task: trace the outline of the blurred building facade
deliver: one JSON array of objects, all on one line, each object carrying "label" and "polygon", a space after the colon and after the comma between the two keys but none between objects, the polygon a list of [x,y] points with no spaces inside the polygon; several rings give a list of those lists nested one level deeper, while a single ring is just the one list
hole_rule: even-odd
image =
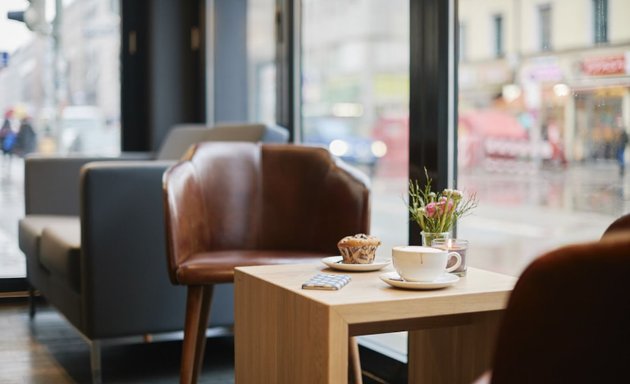
[{"label": "blurred building facade", "polygon": [[[614,140],[620,129],[630,128],[630,26],[628,19],[630,4],[627,0],[459,0],[459,70],[460,114],[472,109],[497,108],[497,99],[501,101],[500,107],[517,116],[528,115],[521,121],[531,136],[547,139],[550,134],[558,134],[567,160],[584,161],[614,158]],[[558,126],[558,133],[549,131]]]}]

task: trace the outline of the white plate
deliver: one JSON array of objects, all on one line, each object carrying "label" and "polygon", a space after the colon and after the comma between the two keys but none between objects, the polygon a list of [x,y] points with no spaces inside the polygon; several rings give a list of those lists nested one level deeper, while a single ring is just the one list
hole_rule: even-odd
[{"label": "white plate", "polygon": [[390,260],[374,260],[374,262],[369,264],[346,264],[342,263],[343,257],[341,256],[324,257],[321,261],[329,267],[335,269],[345,271],[363,272],[368,271],[374,271],[379,270],[390,264]]},{"label": "white plate", "polygon": [[383,281],[392,286],[405,289],[437,289],[447,287],[454,284],[459,281],[460,278],[456,275],[450,273],[446,273],[435,280],[430,282],[417,282],[405,281],[395,272],[389,272],[391,273],[386,273],[379,276]]}]

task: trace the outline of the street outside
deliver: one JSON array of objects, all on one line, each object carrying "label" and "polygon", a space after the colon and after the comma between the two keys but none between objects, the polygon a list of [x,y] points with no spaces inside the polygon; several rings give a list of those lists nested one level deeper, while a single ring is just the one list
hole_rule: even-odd
[{"label": "street outside", "polygon": [[[467,265],[517,276],[531,260],[544,252],[565,244],[599,239],[605,229],[614,219],[630,209],[630,177],[620,177],[615,162],[601,162],[590,164],[578,164],[565,168],[543,168],[537,172],[507,173],[490,172],[480,169],[460,171],[458,187],[466,193],[477,192],[479,206],[459,223],[457,237],[469,240],[470,244],[467,256]],[[403,197],[405,183],[403,179],[395,182],[376,179],[373,185],[374,195],[372,205],[372,233],[380,237],[384,244],[379,251],[379,257],[387,258],[392,246],[407,243],[406,214]]]}]

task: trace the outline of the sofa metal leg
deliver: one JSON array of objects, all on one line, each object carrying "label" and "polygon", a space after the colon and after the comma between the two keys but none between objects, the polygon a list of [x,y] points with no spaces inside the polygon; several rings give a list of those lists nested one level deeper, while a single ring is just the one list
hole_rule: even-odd
[{"label": "sofa metal leg", "polygon": [[101,354],[101,345],[100,341],[96,340],[89,341],[90,347],[90,360],[91,364],[92,384],[102,384]]},{"label": "sofa metal leg", "polygon": [[32,320],[35,316],[36,309],[36,305],[35,300],[36,300],[35,295],[35,290],[33,286],[29,284],[28,290],[29,298],[29,318]]}]

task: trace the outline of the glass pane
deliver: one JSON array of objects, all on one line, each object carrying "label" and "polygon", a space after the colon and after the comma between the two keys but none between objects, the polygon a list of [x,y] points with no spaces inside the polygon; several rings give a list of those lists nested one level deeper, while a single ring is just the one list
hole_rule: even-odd
[{"label": "glass pane", "polygon": [[406,195],[408,167],[408,145],[409,29],[408,25],[409,13],[407,0],[386,1],[378,0],[367,1],[305,0],[303,4],[302,45],[302,138],[305,143],[323,145],[349,163],[362,168],[372,179],[372,233],[382,239],[381,257],[391,257],[388,253],[393,245],[407,244],[407,213],[401,197]]},{"label": "glass pane", "polygon": [[[25,275],[24,259],[17,246],[17,219],[23,215],[23,157],[30,153],[55,154],[83,153],[96,154],[115,154],[120,152],[120,79],[119,69],[120,42],[118,2],[110,0],[64,1],[63,13],[59,16],[63,21],[58,29],[52,26],[55,19],[54,2],[10,0],[0,2],[0,110],[2,114],[2,172],[0,190],[0,277],[19,277]],[[30,29],[23,22],[7,19],[7,12],[25,10],[30,7],[31,20]]]},{"label": "glass pane", "polygon": [[[349,163],[361,168],[372,178],[372,211],[371,233],[379,237],[382,243],[377,252],[377,258],[390,258],[391,247],[408,243],[408,214],[402,198],[407,194],[408,155],[409,25],[409,0],[303,0],[302,5],[302,138],[305,143],[325,146]],[[406,361],[406,340],[404,334],[361,337],[361,343],[402,361]]]},{"label": "glass pane", "polygon": [[[555,1],[552,10],[534,1],[500,2],[489,0],[459,0],[459,23],[467,26],[467,38],[478,43],[468,46],[467,59],[459,61],[459,113],[458,142],[459,188],[478,194],[480,204],[473,214],[460,221],[458,236],[470,240],[468,255],[470,265],[517,275],[535,256],[564,244],[599,239],[607,225],[628,209],[630,180],[625,173],[627,132],[630,126],[630,45],[630,25],[620,16],[610,22],[611,47],[594,47],[590,30],[580,17],[553,17],[553,15],[592,15],[593,2]],[[485,20],[498,12],[504,15],[505,58],[493,58],[493,47],[482,38],[488,34]],[[545,25],[549,51],[540,56],[540,36],[529,29],[538,24],[537,18]],[[610,16],[630,13],[630,2],[611,2]]]},{"label": "glass pane", "polygon": [[248,114],[250,120],[270,124],[275,123],[276,92],[275,47],[275,0],[248,0],[247,22],[248,76],[248,84],[250,97]]}]

